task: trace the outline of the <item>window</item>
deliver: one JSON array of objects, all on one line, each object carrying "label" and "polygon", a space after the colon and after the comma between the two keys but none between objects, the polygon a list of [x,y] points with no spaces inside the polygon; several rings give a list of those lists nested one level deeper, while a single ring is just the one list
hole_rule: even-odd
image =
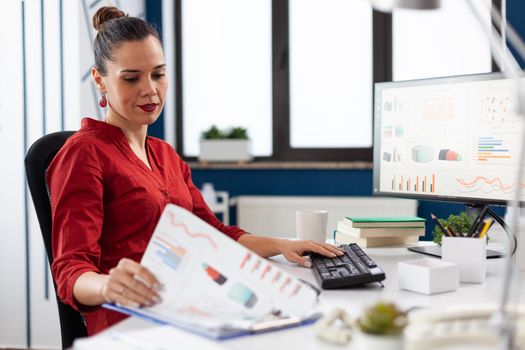
[{"label": "window", "polygon": [[332,0],[289,0],[290,56],[289,70],[290,78],[290,147],[295,148],[337,148],[372,147],[372,125],[370,116],[372,108],[372,96],[370,87],[372,86],[372,7],[364,1]]},{"label": "window", "polygon": [[246,127],[251,138],[254,156],[270,156],[272,152],[272,84],[271,39],[271,0],[183,0],[182,5],[182,97],[184,146],[183,150],[184,156],[198,156],[199,144],[200,133],[214,124],[221,128],[236,126]]},{"label": "window", "polygon": [[[440,9],[432,11],[395,10],[393,16],[393,80],[402,80],[491,72],[491,58],[489,42],[476,19],[464,1],[450,0],[442,0]],[[487,8],[484,9],[487,25],[490,25],[490,0],[484,0],[482,4]]]}]

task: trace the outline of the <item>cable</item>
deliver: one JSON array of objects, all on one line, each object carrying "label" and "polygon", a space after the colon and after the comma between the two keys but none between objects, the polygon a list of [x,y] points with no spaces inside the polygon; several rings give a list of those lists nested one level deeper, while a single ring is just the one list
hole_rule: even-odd
[{"label": "cable", "polygon": [[517,236],[513,235],[509,227],[500,216],[495,213],[490,207],[486,206],[487,210],[486,212],[490,214],[503,228],[508,236],[509,240],[510,241],[512,245],[511,256],[515,256],[514,255],[517,249]]}]

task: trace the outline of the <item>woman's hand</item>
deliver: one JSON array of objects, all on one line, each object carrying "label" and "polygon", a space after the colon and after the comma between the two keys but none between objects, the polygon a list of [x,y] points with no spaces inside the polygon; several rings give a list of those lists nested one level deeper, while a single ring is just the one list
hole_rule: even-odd
[{"label": "woman's hand", "polygon": [[303,256],[306,253],[311,252],[330,257],[340,256],[344,254],[343,250],[333,245],[325,243],[321,243],[309,240],[290,240],[282,239],[279,243],[279,250],[287,260],[309,268],[311,267],[311,261],[307,258]]},{"label": "woman's hand", "polygon": [[119,262],[117,266],[109,271],[109,273],[102,286],[101,294],[106,302],[112,302],[129,307],[150,306],[160,302],[161,298],[157,291],[161,289],[161,284],[157,279],[148,269],[136,262],[127,258],[123,258]]},{"label": "woman's hand", "polygon": [[296,240],[292,240],[252,235],[253,234],[243,234],[238,240],[239,243],[263,257],[270,257],[279,254],[283,254],[288,261],[296,263],[306,267],[311,267],[311,263],[309,259],[302,256],[304,253],[313,252],[329,257],[333,257],[340,256],[344,254],[343,250],[333,245],[324,243],[319,243],[314,241]]}]

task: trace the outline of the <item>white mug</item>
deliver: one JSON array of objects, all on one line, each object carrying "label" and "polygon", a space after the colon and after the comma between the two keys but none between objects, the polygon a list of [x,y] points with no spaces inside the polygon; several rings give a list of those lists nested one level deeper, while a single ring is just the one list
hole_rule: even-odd
[{"label": "white mug", "polygon": [[296,228],[297,238],[303,240],[312,240],[318,242],[326,242],[326,235],[328,212],[324,210],[296,210]]}]

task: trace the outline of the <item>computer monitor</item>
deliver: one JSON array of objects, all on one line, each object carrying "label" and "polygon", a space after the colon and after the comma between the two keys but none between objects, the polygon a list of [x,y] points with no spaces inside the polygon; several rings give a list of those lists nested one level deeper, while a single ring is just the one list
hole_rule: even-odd
[{"label": "computer monitor", "polygon": [[[517,104],[512,80],[505,79],[501,73],[484,74],[381,83],[375,83],[374,110],[374,144],[373,191],[375,195],[420,199],[452,201],[475,205],[495,204],[503,205],[512,197],[517,185],[524,186],[524,181],[516,181],[519,151],[521,119],[515,111]],[[525,199],[523,192],[520,200]]]}]

